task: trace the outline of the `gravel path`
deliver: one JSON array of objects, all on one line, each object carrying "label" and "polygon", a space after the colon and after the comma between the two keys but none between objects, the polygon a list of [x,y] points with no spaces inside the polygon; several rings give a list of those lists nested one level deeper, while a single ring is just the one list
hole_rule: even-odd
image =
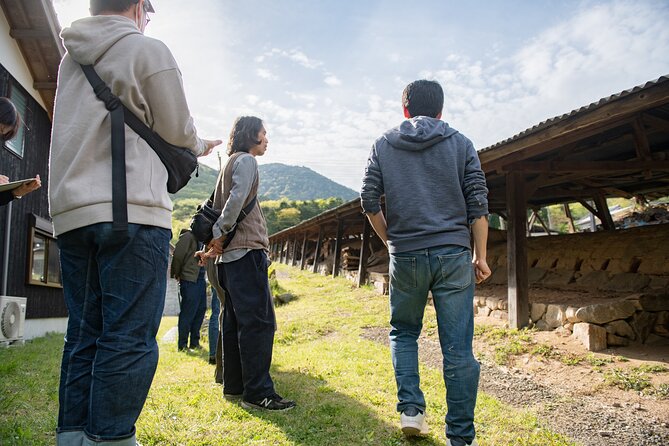
[{"label": "gravel path", "polygon": [[[570,383],[564,383],[564,387],[548,386],[540,382],[537,376],[522,369],[501,367],[489,360],[481,360],[481,371],[480,390],[511,406],[531,409],[542,421],[545,426],[574,440],[585,446],[609,446],[614,445],[669,446],[669,413],[650,413],[632,392],[627,392],[630,398],[623,403],[611,401],[606,392],[594,392],[590,395],[569,392]],[[433,367],[441,367],[442,361],[438,340],[422,336],[420,340],[419,354],[421,362]],[[388,345],[388,329],[375,327],[367,329],[363,336],[368,339]]]}]

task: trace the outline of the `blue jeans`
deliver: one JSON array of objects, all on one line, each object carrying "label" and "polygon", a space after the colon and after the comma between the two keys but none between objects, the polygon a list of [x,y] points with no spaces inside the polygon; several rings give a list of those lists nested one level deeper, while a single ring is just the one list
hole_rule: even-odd
[{"label": "blue jeans", "polygon": [[206,310],[206,289],[205,272],[204,268],[201,268],[195,282],[182,279],[179,283],[181,300],[178,321],[178,349],[184,349],[189,346],[192,348],[199,347],[200,333]]},{"label": "blue jeans", "polygon": [[126,232],[113,232],[111,223],[100,223],[70,231],[58,237],[64,296],[69,315],[61,368],[57,438],[58,444],[87,444],[92,441],[135,446],[135,423],[142,409],[158,363],[158,346],[155,339],[161,319],[164,305],[171,230],[149,226],[130,224]]},{"label": "blue jeans", "polygon": [[276,321],[271,295],[269,288],[268,273],[269,260],[263,250],[252,250],[240,259],[232,262],[219,264],[218,276],[220,284],[225,292],[223,331],[222,335],[223,355],[223,376],[224,394],[242,394],[245,401],[255,401],[274,394],[274,385],[270,375],[270,370]]},{"label": "blue jeans", "polygon": [[460,437],[469,443],[475,437],[474,418],[480,368],[472,352],[473,329],[473,309],[474,281],[471,251],[467,248],[453,245],[445,245],[414,251],[392,254],[390,258],[390,300],[391,318],[390,345],[398,392],[397,411],[401,412],[411,406],[425,411],[425,399],[420,387],[418,360],[418,339],[421,332],[428,291],[432,291],[434,305],[436,312],[439,337],[443,358],[443,374],[447,392],[446,398],[448,409],[446,417],[446,433],[448,438]]},{"label": "blue jeans", "polygon": [[211,306],[211,315],[209,321],[208,329],[209,345],[209,356],[212,357],[216,356],[217,341],[219,334],[219,325],[220,303],[215,289],[212,285],[211,289],[212,293]]}]

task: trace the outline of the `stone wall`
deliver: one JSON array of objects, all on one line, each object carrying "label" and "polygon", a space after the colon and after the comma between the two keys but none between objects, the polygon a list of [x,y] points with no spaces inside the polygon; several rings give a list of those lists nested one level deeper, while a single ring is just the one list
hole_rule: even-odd
[{"label": "stone wall", "polygon": [[[528,278],[531,286],[536,286],[568,290],[628,292],[652,291],[658,293],[669,292],[669,225],[655,225],[610,232],[606,231],[553,236],[537,236],[528,239]],[[506,234],[502,231],[491,230],[488,252],[489,264],[493,272],[490,283],[502,285],[506,285]]]},{"label": "stone wall", "polygon": [[[669,299],[666,295],[646,294],[634,294],[628,296],[600,303],[583,306],[535,302],[530,302],[530,322],[532,327],[544,331],[555,330],[558,334],[566,336],[572,335],[583,343],[588,350],[599,351],[611,346],[623,346],[635,343],[665,345],[669,344]],[[474,301],[474,315],[492,317],[502,320],[508,320],[508,303],[506,297],[491,297],[475,296]]]}]

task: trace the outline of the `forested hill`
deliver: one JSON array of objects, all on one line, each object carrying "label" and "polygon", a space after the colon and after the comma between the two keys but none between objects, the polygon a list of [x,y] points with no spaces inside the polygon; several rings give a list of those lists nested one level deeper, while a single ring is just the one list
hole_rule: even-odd
[{"label": "forested hill", "polygon": [[[356,198],[358,193],[325,177],[306,167],[290,166],[278,163],[259,165],[260,181],[259,197],[260,201],[271,200],[277,200],[283,198],[290,200],[309,200],[333,198],[339,198],[346,202]],[[200,165],[198,177],[193,176],[188,185],[171,198],[176,199],[182,199],[195,198],[199,200],[204,200],[211,194],[216,182],[218,171],[204,165]]]}]

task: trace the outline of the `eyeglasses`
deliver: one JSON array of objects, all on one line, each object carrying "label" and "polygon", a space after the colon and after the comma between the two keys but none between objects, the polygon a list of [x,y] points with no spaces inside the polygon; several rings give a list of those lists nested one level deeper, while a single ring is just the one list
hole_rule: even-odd
[{"label": "eyeglasses", "polygon": [[146,24],[148,25],[148,24],[151,20],[150,16],[149,15],[149,6],[148,6],[146,1],[144,1],[142,5],[143,10]]}]

